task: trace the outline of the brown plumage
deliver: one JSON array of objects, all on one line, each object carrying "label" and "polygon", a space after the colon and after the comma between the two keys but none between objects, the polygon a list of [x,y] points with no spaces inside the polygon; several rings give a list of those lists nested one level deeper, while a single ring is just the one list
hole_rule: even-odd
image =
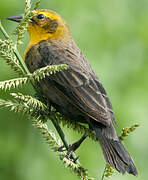
[{"label": "brown plumage", "polygon": [[115,169],[123,174],[126,172],[136,175],[138,174],[134,163],[132,159],[119,139],[114,128],[113,123],[115,119],[110,101],[102,85],[89,64],[86,58],[81,51],[77,46],[71,36],[68,26],[60,16],[54,12],[46,10],[38,10],[36,15],[32,19],[32,21],[29,25],[28,29],[30,36],[30,43],[26,51],[25,61],[28,68],[33,73],[36,69],[50,65],[66,64],[69,66],[68,70],[64,70],[42,80],[38,85],[41,91],[51,104],[53,106],[62,114],[72,120],[88,123],[91,128],[95,131],[102,149],[104,157],[107,163],[114,167]]},{"label": "brown plumage", "polygon": [[103,151],[104,157],[106,161],[120,172],[124,174],[126,171],[132,174],[137,175],[137,171],[133,161],[119,139],[113,126],[114,117],[112,107],[108,97],[102,85],[99,81],[95,74],[88,63],[85,57],[80,50],[76,45],[72,39],[70,44],[65,42],[57,41],[53,41],[48,40],[42,41],[31,48],[26,55],[26,64],[30,71],[31,72],[39,68],[43,67],[47,65],[62,64],[67,64],[70,69],[57,73],[54,75],[44,79],[39,85],[43,94],[44,94],[49,101],[58,111],[71,119],[81,121],[82,118],[84,122],[91,124],[89,125],[95,130],[101,146]]}]

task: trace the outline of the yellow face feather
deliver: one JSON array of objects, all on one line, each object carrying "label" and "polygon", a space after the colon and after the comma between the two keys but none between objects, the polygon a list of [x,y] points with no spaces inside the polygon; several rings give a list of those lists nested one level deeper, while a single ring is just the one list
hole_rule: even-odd
[{"label": "yellow face feather", "polygon": [[41,40],[54,39],[58,39],[62,38],[63,40],[68,38],[71,37],[69,28],[68,26],[62,18],[56,13],[52,11],[46,10],[37,10],[35,15],[33,16],[32,21],[33,22],[30,22],[28,26],[28,31],[30,36],[30,40],[29,47],[31,44],[35,44],[41,41]]}]

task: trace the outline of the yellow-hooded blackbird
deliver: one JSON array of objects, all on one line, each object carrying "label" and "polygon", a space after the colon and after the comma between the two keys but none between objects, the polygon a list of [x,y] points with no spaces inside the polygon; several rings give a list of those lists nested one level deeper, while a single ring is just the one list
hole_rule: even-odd
[{"label": "yellow-hooded blackbird", "polygon": [[[113,125],[113,121],[115,121],[114,112],[113,114],[112,106],[104,88],[89,64],[86,58],[74,41],[72,37],[68,26],[64,20],[55,12],[48,10],[36,10],[36,12],[28,26],[28,30],[30,37],[30,41],[25,53],[25,62],[30,72],[33,72],[37,69],[50,65],[67,64],[69,68],[68,69],[55,74],[42,80],[38,85],[42,93],[48,100],[53,107],[62,114],[72,120],[83,122],[88,124],[95,132],[102,149],[104,157],[107,163],[123,174],[127,172],[134,175],[138,175],[134,162],[120,140]],[[23,15],[19,15],[8,18],[8,19],[19,22],[21,21]]]}]

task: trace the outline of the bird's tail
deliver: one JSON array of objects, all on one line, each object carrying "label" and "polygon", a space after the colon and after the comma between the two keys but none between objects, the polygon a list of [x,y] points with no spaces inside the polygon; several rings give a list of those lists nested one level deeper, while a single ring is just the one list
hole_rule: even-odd
[{"label": "bird's tail", "polygon": [[[109,164],[118,171],[123,174],[126,172],[127,172],[136,176],[138,175],[138,173],[135,165],[134,162],[129,154],[123,145],[118,137],[117,138],[116,132],[112,124],[110,127],[104,128],[101,129],[101,128],[94,126],[93,128],[95,131],[100,144],[103,152],[104,157],[107,163]],[[114,139],[111,137],[110,136],[110,132],[112,135],[111,131],[112,132],[116,135],[116,139]]]}]

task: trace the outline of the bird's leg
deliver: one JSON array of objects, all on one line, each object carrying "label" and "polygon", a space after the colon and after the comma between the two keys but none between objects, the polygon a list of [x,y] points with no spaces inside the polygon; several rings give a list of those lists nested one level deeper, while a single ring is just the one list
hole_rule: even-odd
[{"label": "bird's leg", "polygon": [[[66,155],[66,157],[70,158],[71,154],[76,151],[84,140],[86,139],[87,135],[85,134],[79,139],[81,140],[79,140],[74,143],[70,145]],[[76,160],[75,159],[75,161],[76,161]]]}]

